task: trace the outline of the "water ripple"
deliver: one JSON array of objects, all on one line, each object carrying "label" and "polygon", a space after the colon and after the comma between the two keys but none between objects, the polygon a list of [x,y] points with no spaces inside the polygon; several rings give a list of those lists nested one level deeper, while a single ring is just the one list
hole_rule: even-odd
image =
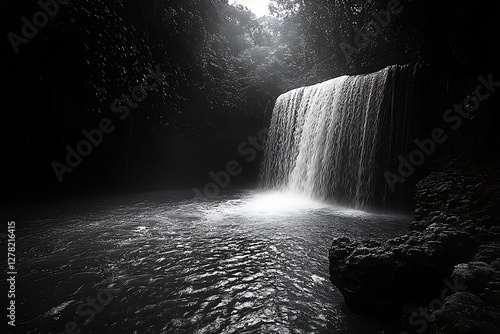
[{"label": "water ripple", "polygon": [[[103,329],[111,333],[370,333],[381,326],[370,319],[360,318],[347,312],[340,294],[329,282],[327,252],[331,237],[339,235],[362,237],[393,235],[404,229],[408,222],[408,217],[360,213],[334,207],[327,204],[295,201],[290,212],[282,202],[275,213],[271,206],[258,204],[266,201],[265,195],[245,192],[230,193],[220,199],[193,202],[185,192],[178,192],[109,199],[95,209],[70,211],[63,208],[75,206],[59,203],[59,215],[40,213],[39,218],[19,230],[20,260],[24,268],[18,279],[24,290],[20,297],[20,317],[27,320],[20,325],[26,333],[63,332],[66,322],[73,321],[90,333],[100,333]],[[123,282],[124,289],[90,321],[76,313],[77,307],[89,298],[96,298],[100,292],[117,283],[118,278]]]}]

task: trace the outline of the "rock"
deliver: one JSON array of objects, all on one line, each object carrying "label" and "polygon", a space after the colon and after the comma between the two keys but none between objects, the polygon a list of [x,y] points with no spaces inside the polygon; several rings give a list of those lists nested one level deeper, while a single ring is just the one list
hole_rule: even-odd
[{"label": "rock", "polygon": [[484,289],[495,269],[490,265],[483,262],[470,262],[468,263],[460,264],[456,266],[452,274],[452,278],[456,278],[459,284],[467,286],[467,290],[474,293],[481,293]]},{"label": "rock", "polygon": [[433,222],[423,220],[421,221],[415,221],[411,223],[409,227],[409,231],[423,231]]},{"label": "rock", "polygon": [[[499,166],[489,162],[473,161],[469,158],[473,154],[465,152],[467,159],[455,152],[436,162],[435,170],[417,184],[415,215],[415,221],[411,223],[407,234],[387,240],[366,240],[360,241],[343,238],[334,239],[329,253],[331,281],[343,295],[346,303],[353,311],[395,319],[402,319],[402,327],[413,333],[500,333],[500,179]],[[422,312],[426,310],[429,318],[420,318],[421,328],[415,327],[416,321],[415,311]],[[461,288],[450,289],[451,281]]]},{"label": "rock", "polygon": [[500,242],[490,242],[479,246],[479,248],[474,258],[474,261],[478,261],[487,263],[491,263],[496,260],[500,258]]},{"label": "rock", "polygon": [[437,334],[451,333],[458,334],[496,334],[500,333],[500,313],[498,308],[489,305],[476,295],[469,292],[459,292],[447,298],[443,306],[432,314],[434,320],[431,325],[430,333]]},{"label": "rock", "polygon": [[[468,234],[452,228],[433,224],[426,229],[426,234],[412,235],[407,238],[397,238],[391,239],[384,243],[363,242],[359,243],[345,238],[334,239],[330,252],[330,275],[332,283],[337,286],[343,295],[348,306],[355,311],[393,317],[399,316],[405,303],[413,297],[430,296],[429,291],[437,291],[440,287],[439,283],[456,264],[472,258],[476,249],[473,238]],[[435,277],[441,278],[438,282],[434,281]]]}]

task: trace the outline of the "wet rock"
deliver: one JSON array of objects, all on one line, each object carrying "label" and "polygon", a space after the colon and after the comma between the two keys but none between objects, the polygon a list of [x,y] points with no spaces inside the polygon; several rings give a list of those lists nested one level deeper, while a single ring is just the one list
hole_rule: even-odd
[{"label": "wet rock", "polygon": [[424,231],[428,226],[432,224],[432,223],[433,222],[424,220],[422,221],[415,221],[411,223],[409,227],[409,231]]},{"label": "wet rock", "polygon": [[445,303],[442,308],[431,315],[434,319],[431,325],[430,333],[437,334],[447,333],[466,334],[474,334],[478,333],[485,334],[496,334],[500,333],[500,313],[498,308],[484,302],[481,298],[474,294],[469,292],[458,292],[447,298]]},{"label": "wet rock", "polygon": [[452,278],[456,278],[459,283],[463,285],[467,286],[467,290],[471,292],[478,293],[482,292],[484,289],[495,269],[490,265],[486,263],[482,262],[470,262],[468,263],[460,264],[456,266],[452,274]]},{"label": "wet rock", "polygon": [[403,306],[412,297],[420,297],[429,295],[429,291],[436,291],[440,285],[433,281],[434,277],[445,278],[448,270],[452,270],[454,265],[472,258],[475,252],[475,244],[471,235],[452,228],[436,225],[432,225],[425,229],[426,233],[411,235],[407,238],[398,237],[382,243],[363,242],[359,243],[345,238],[335,239],[330,250],[330,275],[332,283],[338,287],[349,307],[359,312],[383,315],[387,317],[399,316]]},{"label": "wet rock", "polygon": [[480,261],[482,262],[491,263],[500,258],[500,242],[490,242],[480,246],[474,258],[475,261]]},{"label": "wet rock", "polygon": [[[407,234],[383,241],[377,240],[366,240],[362,241],[340,238],[333,240],[329,254],[331,282],[340,290],[347,304],[353,311],[401,319],[403,328],[412,333],[500,333],[500,174],[498,165],[474,161],[454,153],[436,163],[435,171],[418,183],[415,198],[415,221],[411,223]],[[416,318],[416,312],[425,312],[429,315]],[[420,319],[420,327],[415,327],[416,319]],[[450,282],[461,287],[453,289]]]}]

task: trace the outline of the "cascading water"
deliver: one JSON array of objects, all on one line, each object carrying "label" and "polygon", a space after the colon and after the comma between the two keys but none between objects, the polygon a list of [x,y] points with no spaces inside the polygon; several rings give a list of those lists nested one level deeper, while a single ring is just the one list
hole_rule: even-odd
[{"label": "cascading water", "polygon": [[283,94],[277,99],[273,113],[261,171],[261,179],[266,187],[300,193],[314,198],[331,199],[338,203],[353,206],[359,208],[387,206],[399,206],[393,204],[402,200],[401,190],[391,193],[385,185],[384,172],[392,168],[399,154],[404,154],[407,150],[410,137],[412,120],[416,107],[414,85],[414,67],[406,66],[392,66],[375,73],[364,75],[339,77],[313,86],[299,88]]}]

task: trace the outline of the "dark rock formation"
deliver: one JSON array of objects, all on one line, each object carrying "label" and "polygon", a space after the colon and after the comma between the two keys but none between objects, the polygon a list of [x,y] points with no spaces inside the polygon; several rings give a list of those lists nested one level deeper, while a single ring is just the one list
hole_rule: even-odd
[{"label": "dark rock formation", "polygon": [[497,259],[490,264],[475,261],[464,264],[460,264],[456,266],[452,276],[460,285],[465,287],[466,291],[460,291],[447,298],[443,306],[432,314],[431,333],[455,333],[459,334],[474,333],[500,333],[500,260]]},{"label": "dark rock formation", "polygon": [[343,295],[348,306],[354,311],[392,318],[399,317],[406,333],[500,333],[500,170],[498,164],[474,157],[470,141],[465,147],[461,147],[435,162],[430,175],[417,184],[415,217],[416,221],[410,225],[408,234],[384,241],[376,240],[357,241],[339,237],[333,241],[329,256],[331,280]]}]

